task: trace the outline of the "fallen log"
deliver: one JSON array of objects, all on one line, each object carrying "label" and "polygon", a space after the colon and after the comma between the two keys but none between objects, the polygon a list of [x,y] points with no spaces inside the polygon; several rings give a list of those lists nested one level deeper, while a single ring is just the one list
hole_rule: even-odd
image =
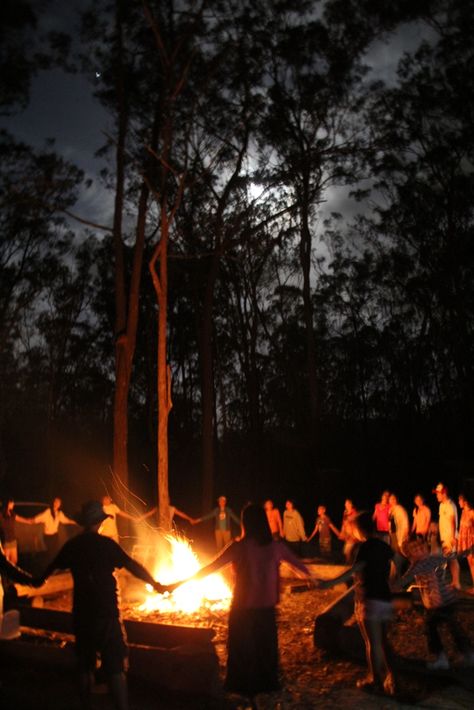
[{"label": "fallen log", "polygon": [[[130,643],[142,644],[153,647],[170,648],[189,645],[195,646],[212,644],[212,639],[215,634],[213,628],[151,623],[146,621],[137,621],[125,619],[124,624],[128,639]],[[25,627],[69,634],[73,634],[72,613],[44,608],[22,607],[20,611],[21,625]]]},{"label": "fallen log", "polygon": [[[130,678],[142,680],[167,690],[193,695],[212,696],[220,695],[221,690],[218,661],[212,646],[184,646],[171,649],[166,649],[129,643]],[[76,659],[71,637],[57,633],[53,639],[46,636],[42,639],[38,635],[30,637],[24,628],[25,633],[21,638],[9,641],[0,640],[0,658],[5,658],[10,662],[14,659],[16,665],[24,664],[28,667],[32,666],[74,671],[76,667]]]}]

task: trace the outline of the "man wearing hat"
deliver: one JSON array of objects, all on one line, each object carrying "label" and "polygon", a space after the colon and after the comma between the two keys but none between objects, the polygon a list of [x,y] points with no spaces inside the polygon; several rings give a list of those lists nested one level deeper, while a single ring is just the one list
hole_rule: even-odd
[{"label": "man wearing hat", "polygon": [[[455,503],[448,497],[448,490],[443,483],[438,483],[433,491],[436,495],[439,505],[439,534],[442,550],[445,555],[449,555],[456,552],[456,546],[458,523],[458,513]],[[453,556],[448,562],[454,588],[460,589],[460,569],[458,559]]]},{"label": "man wearing hat", "polygon": [[131,558],[115,541],[99,534],[100,526],[108,516],[99,501],[91,501],[83,505],[78,521],[84,528],[83,532],[66,542],[44,573],[42,581],[56,569],[70,569],[74,580],[73,620],[80,680],[80,691],[83,708],[91,708],[91,682],[96,663],[96,655],[100,652],[102,669],[108,678],[110,688],[117,710],[128,710],[126,675],[128,651],[118,603],[118,593],[114,570],[124,568],[159,592],[163,592],[165,588],[156,581],[143,566]]}]

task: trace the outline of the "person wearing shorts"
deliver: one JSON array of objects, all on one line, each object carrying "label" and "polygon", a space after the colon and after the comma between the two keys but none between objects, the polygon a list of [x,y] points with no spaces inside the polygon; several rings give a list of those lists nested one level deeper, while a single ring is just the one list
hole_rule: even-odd
[{"label": "person wearing shorts", "polygon": [[83,532],[66,542],[40,579],[45,580],[55,569],[71,569],[74,583],[73,608],[73,622],[75,637],[75,647],[80,677],[80,689],[83,708],[91,708],[91,682],[98,654],[101,661],[101,668],[106,675],[117,710],[128,710],[127,688],[125,672],[128,666],[128,653],[125,633],[120,615],[117,584],[114,571],[123,568],[152,587],[159,593],[164,589],[143,566],[134,560],[113,540],[100,534],[101,523],[108,518],[100,501],[90,501],[84,505],[78,522],[85,528]]},{"label": "person wearing shorts", "polygon": [[369,676],[356,684],[362,689],[394,695],[395,689],[393,672],[389,664],[389,651],[387,639],[387,625],[393,614],[389,582],[391,563],[394,553],[390,546],[378,538],[374,522],[370,513],[363,512],[358,514],[354,521],[354,530],[361,543],[357,551],[355,561],[351,568],[334,579],[317,581],[318,587],[327,588],[353,577],[356,583],[355,590],[355,614],[365,645]]}]

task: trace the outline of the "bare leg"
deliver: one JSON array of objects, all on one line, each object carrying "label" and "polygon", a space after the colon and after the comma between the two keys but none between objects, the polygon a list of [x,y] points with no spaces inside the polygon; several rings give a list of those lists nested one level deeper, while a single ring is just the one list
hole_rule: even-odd
[{"label": "bare leg", "polygon": [[388,650],[386,628],[386,622],[370,620],[364,620],[361,626],[363,629],[363,635],[366,646],[366,651],[369,670],[372,676],[374,683],[382,688],[388,693],[393,694],[394,690],[394,683],[393,674],[388,661]]},{"label": "bare leg", "polygon": [[474,555],[468,555],[467,559],[471,576],[471,587],[469,591],[474,594]]},{"label": "bare leg", "polygon": [[359,628],[365,645],[366,657],[368,669],[368,682],[375,682],[374,669],[373,670],[372,659],[371,646],[369,636],[367,630],[365,621],[359,620]]},{"label": "bare leg", "polygon": [[129,706],[128,701],[128,693],[127,682],[125,673],[117,673],[109,677],[109,684],[112,696],[117,710],[128,710]]},{"label": "bare leg", "polygon": [[454,558],[449,560],[449,567],[452,579],[452,584],[456,589],[460,589],[460,569],[458,560]]}]

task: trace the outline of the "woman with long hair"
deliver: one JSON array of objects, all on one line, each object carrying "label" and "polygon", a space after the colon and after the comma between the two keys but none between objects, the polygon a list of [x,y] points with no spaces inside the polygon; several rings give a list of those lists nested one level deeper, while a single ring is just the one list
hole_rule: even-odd
[{"label": "woman with long hair", "polygon": [[[233,564],[235,575],[235,585],[228,625],[228,657],[225,690],[252,697],[261,692],[271,692],[279,688],[278,665],[278,642],[276,616],[276,606],[279,600],[279,567],[281,562],[287,562],[299,576],[311,578],[310,571],[288,547],[284,542],[273,540],[264,507],[249,503],[242,511],[242,537],[223,550],[217,558],[194,575],[191,579],[200,579],[229,564]],[[171,591],[178,586],[181,582],[167,588]]]}]

